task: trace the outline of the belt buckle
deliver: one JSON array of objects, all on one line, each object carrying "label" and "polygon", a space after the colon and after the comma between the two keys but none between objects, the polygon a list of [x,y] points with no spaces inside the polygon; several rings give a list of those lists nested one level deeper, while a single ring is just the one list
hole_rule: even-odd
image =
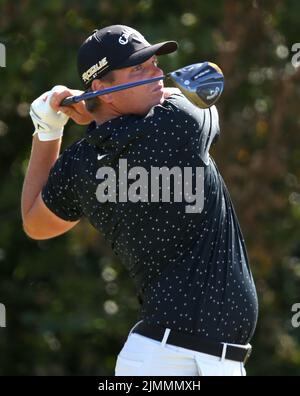
[{"label": "belt buckle", "polygon": [[252,348],[250,345],[249,350],[248,348],[243,362],[244,366],[245,365],[250,356],[252,352]]}]

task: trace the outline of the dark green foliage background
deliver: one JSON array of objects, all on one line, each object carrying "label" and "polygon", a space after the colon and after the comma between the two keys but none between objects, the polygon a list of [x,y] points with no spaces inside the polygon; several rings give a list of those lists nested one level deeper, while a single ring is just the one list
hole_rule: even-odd
[{"label": "dark green foliage background", "polygon": [[[220,65],[226,77],[225,91],[219,103],[222,136],[213,153],[231,192],[246,240],[260,301],[260,315],[257,330],[253,340],[254,352],[247,366],[249,375],[300,375],[300,328],[293,328],[291,306],[300,301],[300,161],[299,70],[292,65],[292,44],[300,41],[299,21],[300,3],[294,0],[272,1],[136,0],[39,1],[27,0],[12,1],[0,0],[0,42],[6,45],[7,66],[0,69],[0,190],[0,302],[6,305],[7,327],[0,329],[0,375],[112,375],[117,354],[135,320],[138,308],[133,284],[101,236],[84,221],[68,234],[48,241],[38,242],[29,239],[23,232],[20,211],[20,196],[31,147],[32,124],[28,115],[29,103],[57,83],[81,89],[76,70],[76,50],[93,29],[117,23],[130,25],[142,31],[150,42],[174,39],[179,42],[180,48],[176,55],[161,58],[161,67],[167,71],[195,62],[210,60]],[[70,122],[65,130],[64,147],[84,135],[84,128]]]}]

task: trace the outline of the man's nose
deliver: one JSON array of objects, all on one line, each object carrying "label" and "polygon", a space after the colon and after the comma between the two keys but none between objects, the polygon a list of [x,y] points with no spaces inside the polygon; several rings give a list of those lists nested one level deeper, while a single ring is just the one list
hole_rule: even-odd
[{"label": "man's nose", "polygon": [[163,72],[162,69],[161,69],[157,66],[156,65],[152,65],[151,74],[154,78],[155,77],[163,76]]}]

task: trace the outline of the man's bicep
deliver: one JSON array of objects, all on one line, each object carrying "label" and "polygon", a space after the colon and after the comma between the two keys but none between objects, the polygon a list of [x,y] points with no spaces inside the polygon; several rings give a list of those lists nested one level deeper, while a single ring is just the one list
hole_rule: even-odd
[{"label": "man's bicep", "polygon": [[24,230],[29,237],[33,239],[40,240],[49,239],[55,237],[64,233],[68,231],[76,225],[80,220],[74,221],[66,221],[59,217],[50,210],[43,201],[41,193],[40,193],[31,209],[26,217],[26,223],[23,224]]}]

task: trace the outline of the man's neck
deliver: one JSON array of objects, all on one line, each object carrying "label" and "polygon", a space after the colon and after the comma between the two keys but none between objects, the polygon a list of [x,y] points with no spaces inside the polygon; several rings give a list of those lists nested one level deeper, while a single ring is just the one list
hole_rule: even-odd
[{"label": "man's neck", "polygon": [[93,114],[94,118],[94,119],[98,125],[104,124],[106,122],[118,117],[122,116],[122,114],[120,112],[112,110],[110,111],[106,111],[102,109],[99,110],[99,111]]}]

